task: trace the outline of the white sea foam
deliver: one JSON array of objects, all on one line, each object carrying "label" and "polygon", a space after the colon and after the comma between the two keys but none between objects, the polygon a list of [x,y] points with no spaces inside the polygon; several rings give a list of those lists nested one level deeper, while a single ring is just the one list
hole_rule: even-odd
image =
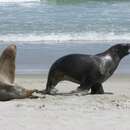
[{"label": "white sea foam", "polygon": [[39,0],[0,0],[0,3],[7,3],[16,2],[14,3],[18,2],[16,3],[25,2],[30,2],[41,1]]},{"label": "white sea foam", "polygon": [[79,41],[86,42],[86,41],[98,43],[101,42],[105,42],[109,41],[114,42],[120,41],[118,42],[130,42],[130,33],[119,34],[111,33],[99,33],[93,32],[89,32],[87,33],[76,33],[68,34],[64,33],[50,34],[39,34],[41,35],[33,34],[12,34],[4,35],[0,35],[0,41],[5,42],[38,42],[55,43],[61,43],[68,42]]},{"label": "white sea foam", "polygon": [[[13,4],[17,4],[18,6],[27,7],[25,8],[30,8],[37,5],[35,4],[38,3],[42,0],[0,0],[0,6],[7,6],[11,4],[12,5]],[[42,1],[42,3],[46,3],[46,1]]]}]

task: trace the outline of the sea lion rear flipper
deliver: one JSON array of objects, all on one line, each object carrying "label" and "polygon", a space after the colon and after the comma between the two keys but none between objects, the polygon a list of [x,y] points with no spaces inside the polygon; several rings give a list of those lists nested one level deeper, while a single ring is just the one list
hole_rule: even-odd
[{"label": "sea lion rear flipper", "polygon": [[10,83],[14,83],[15,77],[15,66],[16,52],[16,46],[13,44],[12,44],[8,46],[3,52],[0,57],[0,77],[3,77],[3,79]]}]

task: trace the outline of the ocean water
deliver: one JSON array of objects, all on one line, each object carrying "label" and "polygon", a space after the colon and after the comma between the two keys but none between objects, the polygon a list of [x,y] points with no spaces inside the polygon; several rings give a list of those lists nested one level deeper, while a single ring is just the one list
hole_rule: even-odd
[{"label": "ocean water", "polygon": [[[103,51],[108,48],[112,45],[118,43],[130,43],[130,0],[0,0],[0,52],[4,48],[9,44],[14,43],[17,45],[17,55],[16,66],[17,64],[16,73],[18,74],[43,73],[47,73],[49,68],[54,61],[58,58],[66,54],[71,53],[78,53],[95,54]],[[130,56],[126,56],[122,61],[116,72],[117,73],[130,73],[130,67],[129,69],[130,61]]]}]

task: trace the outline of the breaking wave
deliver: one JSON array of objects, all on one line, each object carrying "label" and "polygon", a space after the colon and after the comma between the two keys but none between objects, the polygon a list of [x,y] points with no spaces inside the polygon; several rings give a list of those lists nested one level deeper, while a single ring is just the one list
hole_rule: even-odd
[{"label": "breaking wave", "polygon": [[3,42],[36,42],[57,43],[68,42],[79,41],[86,42],[86,41],[98,43],[101,42],[105,42],[109,41],[114,42],[130,42],[130,33],[118,34],[112,33],[114,32],[108,33],[103,33],[93,32],[90,32],[86,33],[74,33],[68,34],[68,33],[46,34],[16,34],[0,35],[0,41]]}]

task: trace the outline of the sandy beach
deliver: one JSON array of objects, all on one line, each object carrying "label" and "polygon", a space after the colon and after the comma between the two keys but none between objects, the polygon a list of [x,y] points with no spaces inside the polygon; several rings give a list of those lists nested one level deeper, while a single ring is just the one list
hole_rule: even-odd
[{"label": "sandy beach", "polygon": [[[119,43],[123,44],[130,43],[130,0],[0,0],[0,55],[9,44],[16,44],[17,48],[16,59],[16,77],[15,81],[19,86],[23,86],[27,89],[38,89],[40,90],[45,89],[48,70],[55,61],[61,57],[70,54],[86,54],[95,55],[103,52],[112,46]],[[35,94],[40,98],[30,99],[17,99],[4,102],[0,101],[0,130],[130,130],[130,54],[122,60],[118,68],[111,78],[103,84],[106,94],[100,95],[90,95],[80,96],[72,94],[67,94],[71,91],[76,89],[79,85],[67,81],[57,84],[58,94],[54,95],[45,95]],[[103,57],[103,63],[104,65],[106,60],[111,60],[110,54],[104,59]],[[3,74],[7,69],[1,69]],[[9,63],[2,65],[6,68]],[[1,74],[8,80],[8,76]],[[109,68],[109,65],[105,66]]]},{"label": "sandy beach", "polygon": [[[35,129],[44,130],[73,130],[71,129],[78,130],[97,130],[101,129],[106,130],[130,130],[130,96],[129,75],[115,75],[110,79],[104,83],[105,92],[111,92],[114,94],[94,95],[79,96],[73,95],[60,95],[52,96],[46,95],[45,97],[41,96],[37,99],[25,99],[15,100],[4,102],[0,102],[0,125],[2,130],[37,130]],[[16,82],[21,85],[27,88],[31,89],[36,88],[41,90],[41,89],[45,88],[46,80],[46,76],[40,75],[16,75]],[[66,93],[76,88],[77,84],[69,82],[60,82],[57,87],[60,93]]]}]

